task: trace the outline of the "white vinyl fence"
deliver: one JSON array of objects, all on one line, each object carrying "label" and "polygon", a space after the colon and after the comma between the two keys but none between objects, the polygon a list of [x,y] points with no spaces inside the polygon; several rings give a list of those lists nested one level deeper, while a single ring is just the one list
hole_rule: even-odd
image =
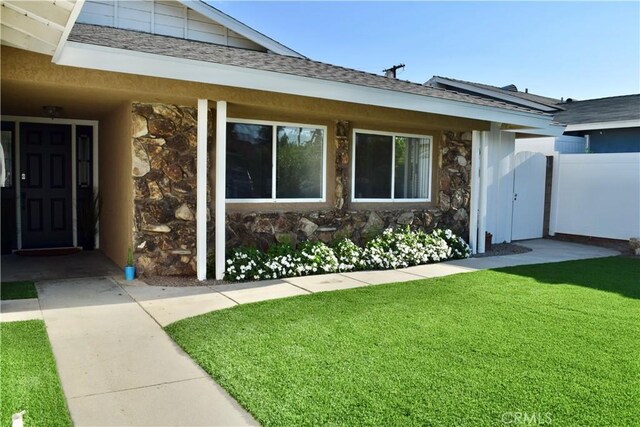
[{"label": "white vinyl fence", "polygon": [[556,156],[554,160],[552,198],[550,222],[550,234],[561,233],[606,238],[627,240],[632,237],[640,237],[640,153],[612,153],[610,154],[561,154]]}]

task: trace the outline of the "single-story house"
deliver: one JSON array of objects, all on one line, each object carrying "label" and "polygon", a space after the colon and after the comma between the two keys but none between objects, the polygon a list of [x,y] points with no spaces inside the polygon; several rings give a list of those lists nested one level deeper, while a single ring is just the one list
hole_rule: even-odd
[{"label": "single-story house", "polygon": [[[434,87],[314,61],[249,27],[202,1],[3,1],[1,58],[3,176],[2,199],[2,251],[33,248],[82,247],[99,249],[121,266],[126,262],[128,248],[133,248],[138,270],[145,274],[195,274],[204,280],[208,253],[215,262],[215,276],[222,278],[226,249],[241,245],[268,245],[281,240],[350,238],[357,240],[386,226],[446,227],[464,236],[476,252],[484,252],[486,231],[492,232],[495,241],[511,240],[512,191],[508,189],[515,137],[562,135],[565,127],[556,123],[551,112],[449,89]],[[96,205],[102,206],[96,221]]]}]

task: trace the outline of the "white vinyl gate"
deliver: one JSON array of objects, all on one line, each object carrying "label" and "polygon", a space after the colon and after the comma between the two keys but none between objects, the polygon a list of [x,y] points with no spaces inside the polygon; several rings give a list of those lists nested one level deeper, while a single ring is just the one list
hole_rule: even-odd
[{"label": "white vinyl gate", "polygon": [[512,240],[520,240],[538,238],[543,237],[543,231],[545,196],[546,158],[543,154],[525,151],[514,154],[514,183],[512,229]]}]

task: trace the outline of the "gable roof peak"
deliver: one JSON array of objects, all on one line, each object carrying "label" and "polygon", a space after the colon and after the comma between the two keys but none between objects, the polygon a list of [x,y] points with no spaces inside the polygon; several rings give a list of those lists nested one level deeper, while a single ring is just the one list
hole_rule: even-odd
[{"label": "gable roof peak", "polygon": [[213,20],[239,34],[271,51],[278,54],[302,58],[306,58],[305,56],[258,31],[227,14],[203,0],[176,0],[181,4]]},{"label": "gable roof peak", "polygon": [[77,22],[81,24],[87,24],[179,38],[207,43],[241,48],[300,58],[305,58],[303,55],[230,16],[203,0],[83,0]]}]

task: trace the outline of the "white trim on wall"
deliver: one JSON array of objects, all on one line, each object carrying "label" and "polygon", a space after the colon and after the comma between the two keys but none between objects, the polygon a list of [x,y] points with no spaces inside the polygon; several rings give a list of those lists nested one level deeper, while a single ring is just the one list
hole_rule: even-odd
[{"label": "white trim on wall", "polygon": [[16,229],[17,227],[16,235],[17,239],[16,242],[16,246],[18,250],[22,249],[22,229],[21,206],[21,169],[20,136],[20,122],[15,120],[14,119],[15,145],[15,156],[14,163],[16,166],[15,181],[16,196]]},{"label": "white trim on wall", "polygon": [[[427,135],[422,135],[398,132],[389,132],[365,129],[353,129],[352,134],[351,171],[351,203],[414,203],[431,202],[432,196],[433,166],[433,136]],[[355,193],[356,153],[356,133],[373,135],[392,136],[392,142],[391,177],[391,193],[390,198],[356,198]],[[395,137],[403,137],[425,139],[429,140],[428,183],[428,194],[427,198],[414,198],[410,199],[404,198],[394,198],[395,194]]]},{"label": "white trim on wall", "polygon": [[[272,181],[271,198],[226,198],[226,203],[230,204],[243,203],[322,203],[326,202],[327,161],[327,153],[328,137],[327,135],[328,127],[323,125],[286,122],[231,118],[228,118],[226,123],[235,123],[272,126]],[[277,126],[284,127],[291,127],[313,129],[321,129],[323,133],[322,164],[322,194],[321,198],[277,198],[276,194],[277,154]]]},{"label": "white trim on wall", "polygon": [[[15,153],[16,157],[15,161],[16,169],[15,177],[16,181],[16,235],[17,239],[16,244],[18,250],[22,249],[22,234],[21,230],[22,226],[21,215],[21,172],[20,143],[20,124],[25,123],[71,125],[71,155],[72,177],[72,235],[73,247],[77,246],[78,237],[77,216],[77,185],[76,178],[77,174],[76,149],[76,126],[93,126],[93,175],[94,179],[93,196],[95,197],[99,190],[98,176],[99,172],[98,157],[98,130],[99,122],[94,120],[68,119],[21,116],[2,116],[0,120],[8,122],[13,122],[15,127]],[[99,218],[96,227],[96,238],[94,243],[95,249],[99,249]]]},{"label": "white trim on wall", "polygon": [[77,211],[77,144],[76,137],[77,139],[76,125],[72,123],[71,128],[71,173],[72,213],[72,247],[78,247],[78,227],[77,220],[78,222]]}]

